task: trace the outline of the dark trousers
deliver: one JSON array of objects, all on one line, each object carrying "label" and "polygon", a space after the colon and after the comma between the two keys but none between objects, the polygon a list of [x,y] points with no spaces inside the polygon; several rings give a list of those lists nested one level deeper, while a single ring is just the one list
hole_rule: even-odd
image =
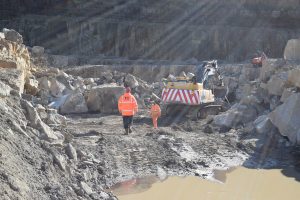
[{"label": "dark trousers", "polygon": [[123,116],[123,124],[125,129],[127,129],[132,126],[133,116]]}]

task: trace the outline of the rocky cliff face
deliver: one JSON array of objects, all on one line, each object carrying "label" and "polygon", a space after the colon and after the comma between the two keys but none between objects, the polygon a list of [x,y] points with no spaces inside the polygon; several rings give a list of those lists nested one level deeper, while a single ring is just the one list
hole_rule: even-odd
[{"label": "rocky cliff face", "polygon": [[44,46],[56,54],[76,54],[92,56],[108,56],[127,57],[131,59],[187,60],[191,58],[204,59],[215,58],[234,61],[239,61],[252,57],[257,50],[262,50],[272,57],[282,57],[285,45],[288,39],[297,38],[300,32],[300,26],[297,22],[300,18],[299,1],[295,0],[283,1],[252,1],[248,0],[212,1],[202,0],[185,1],[156,0],[130,1],[116,0],[112,1],[96,0],[91,1],[71,0],[59,1],[51,0],[35,2],[14,0],[7,3],[0,1],[2,18],[10,20],[0,20],[0,27],[15,28],[24,35],[27,44]]}]

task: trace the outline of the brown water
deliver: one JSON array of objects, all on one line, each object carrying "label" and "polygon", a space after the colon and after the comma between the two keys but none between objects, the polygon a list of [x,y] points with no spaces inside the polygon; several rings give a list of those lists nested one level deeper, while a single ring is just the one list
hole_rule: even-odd
[{"label": "brown water", "polygon": [[218,171],[216,177],[221,181],[225,181],[225,184],[206,180],[203,180],[197,177],[188,177],[184,178],[178,177],[171,177],[163,182],[158,181],[155,177],[150,177],[142,179],[136,179],[117,185],[113,191],[113,192],[121,200],[300,200],[300,182],[297,182],[294,178],[290,178],[283,175],[280,170],[254,170],[243,168],[237,168],[226,173]]}]

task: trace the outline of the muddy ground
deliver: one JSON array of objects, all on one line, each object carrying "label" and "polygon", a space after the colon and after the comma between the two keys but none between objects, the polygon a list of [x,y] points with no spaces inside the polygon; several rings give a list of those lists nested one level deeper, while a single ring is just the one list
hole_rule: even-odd
[{"label": "muddy ground", "polygon": [[[72,142],[75,148],[98,162],[96,165],[92,163],[81,167],[86,167],[92,174],[95,169],[100,175],[100,183],[102,187],[108,188],[119,182],[125,181],[134,178],[155,175],[163,179],[166,176],[181,175],[193,175],[208,179],[213,179],[213,169],[227,169],[231,167],[243,165],[250,168],[282,168],[297,165],[297,157],[300,153],[294,148],[289,146],[288,141],[278,135],[257,135],[245,132],[245,128],[241,131],[237,130],[224,133],[214,130],[207,131],[210,121],[210,117],[200,121],[194,121],[185,117],[181,117],[174,121],[162,116],[159,123],[160,127],[156,130],[152,128],[151,120],[148,115],[146,110],[142,110],[134,119],[134,132],[128,135],[124,135],[124,131],[122,127],[122,118],[117,115],[103,115],[99,114],[73,115],[68,115],[68,126],[63,130],[74,136]],[[289,154],[292,150],[295,154]],[[286,155],[296,155],[294,157]]]}]

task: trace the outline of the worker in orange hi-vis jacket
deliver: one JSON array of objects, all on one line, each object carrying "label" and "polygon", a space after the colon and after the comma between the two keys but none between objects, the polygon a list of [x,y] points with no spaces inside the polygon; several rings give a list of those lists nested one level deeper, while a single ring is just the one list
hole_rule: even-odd
[{"label": "worker in orange hi-vis jacket", "polygon": [[125,92],[119,99],[118,102],[118,108],[123,118],[123,126],[124,124],[125,134],[127,135],[132,132],[131,128],[133,119],[133,117],[138,111],[138,106],[137,102],[135,98],[131,93],[131,89],[128,87],[126,87]]},{"label": "worker in orange hi-vis jacket", "polygon": [[157,121],[158,123],[158,119],[161,115],[161,109],[159,105],[159,103],[157,100],[156,102],[152,102],[154,103],[152,104],[150,113],[153,121],[153,125],[155,129],[158,128]]}]

